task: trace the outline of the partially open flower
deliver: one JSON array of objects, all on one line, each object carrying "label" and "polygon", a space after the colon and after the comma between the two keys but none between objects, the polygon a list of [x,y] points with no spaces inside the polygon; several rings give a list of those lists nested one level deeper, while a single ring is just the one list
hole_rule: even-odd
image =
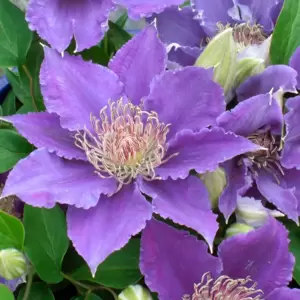
[{"label": "partially open flower", "polygon": [[[215,56],[219,63],[217,72],[221,78],[216,79],[224,88],[227,95],[227,102],[232,101],[234,89],[240,85],[247,78],[255,74],[259,74],[269,63],[269,51],[271,40],[271,34],[284,0],[257,1],[209,0],[198,0],[196,1],[191,1],[191,6],[182,8],[172,7],[168,8],[161,13],[155,16],[157,26],[160,37],[167,46],[168,52],[168,57],[172,65],[176,67],[180,66],[195,65],[204,66],[205,62],[198,59],[202,56],[206,58]],[[220,37],[223,32],[228,32],[232,31],[232,41],[225,43],[218,42],[218,46],[214,41]],[[217,67],[217,63],[215,62],[209,66]],[[214,45],[213,50],[211,45],[212,40]],[[230,60],[232,65],[227,65]],[[236,61],[232,61],[235,55]],[[225,75],[227,71],[228,79]]]},{"label": "partially open flower", "polygon": [[[292,110],[284,116],[287,120],[288,138],[282,149],[282,137],[284,117],[281,105],[271,92],[254,96],[241,102],[231,110],[223,113],[218,119],[218,124],[226,130],[235,132],[237,134],[246,137],[254,143],[263,147],[261,150],[247,153],[229,162],[226,162],[224,166],[228,179],[228,183],[223,193],[220,198],[219,207],[227,219],[235,209],[237,204],[237,199],[245,194],[250,187],[257,188],[262,197],[273,204],[283,213],[293,220],[298,223],[299,209],[299,198],[298,194],[300,189],[299,170],[290,167],[297,166],[298,146],[289,137],[296,132],[290,130],[290,126],[297,126],[298,111]],[[293,105],[298,108],[299,104],[299,96],[288,100],[288,110]],[[295,157],[293,164],[289,163],[292,157]]]}]

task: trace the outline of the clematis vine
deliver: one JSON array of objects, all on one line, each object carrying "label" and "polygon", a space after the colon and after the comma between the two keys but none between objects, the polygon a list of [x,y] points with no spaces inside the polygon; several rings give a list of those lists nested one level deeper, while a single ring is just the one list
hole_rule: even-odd
[{"label": "clematis vine", "polygon": [[51,46],[61,52],[67,49],[74,35],[76,43],[76,53],[95,45],[104,37],[105,33],[108,29],[108,22],[109,14],[115,10],[119,5],[128,9],[128,13],[131,18],[136,19],[142,17],[148,17],[153,13],[159,13],[169,6],[182,4],[183,0],[168,0],[164,1],[156,0],[30,0],[28,4],[26,18],[29,24],[31,30],[37,31],[41,38],[45,39]]},{"label": "clematis vine", "polygon": [[142,249],[140,259],[140,268],[145,277],[146,284],[153,292],[157,292],[161,300],[177,299],[188,300],[278,300],[294,300],[299,299],[300,293],[299,289],[290,289],[286,286],[292,279],[293,269],[295,260],[288,248],[289,243],[287,231],[282,224],[270,217],[265,225],[260,228],[245,234],[240,234],[227,239],[220,244],[217,257],[208,254],[206,245],[186,232],[178,230],[154,219],[148,222],[142,236]]},{"label": "clematis vine", "polygon": [[[262,147],[245,138],[216,127],[216,119],[224,110],[223,90],[212,79],[212,71],[191,66],[181,70],[164,72],[166,65],[166,49],[158,38],[156,29],[152,24],[124,45],[110,62],[109,69],[66,54],[62,57],[54,50],[45,47],[45,56],[40,75],[41,89],[47,111],[7,117],[2,119],[12,123],[22,135],[38,148],[26,158],[20,161],[10,173],[3,191],[2,198],[14,194],[26,203],[35,206],[51,208],[57,203],[70,205],[67,212],[68,234],[78,252],[87,262],[93,274],[102,261],[113,252],[123,247],[132,236],[140,232],[151,217],[153,212],[197,231],[204,236],[211,248],[217,228],[216,216],[212,212],[208,193],[200,179],[189,175],[189,171],[194,169],[199,173],[215,170],[219,164],[240,154],[261,150]],[[146,200],[145,194],[153,198],[152,203]]]}]

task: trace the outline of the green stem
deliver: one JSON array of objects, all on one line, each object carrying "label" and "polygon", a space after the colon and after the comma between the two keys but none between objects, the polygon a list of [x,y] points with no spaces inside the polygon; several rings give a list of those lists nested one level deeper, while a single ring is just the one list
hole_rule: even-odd
[{"label": "green stem", "polygon": [[26,65],[24,65],[26,64],[22,65],[22,67],[25,73],[28,78],[29,82],[30,93],[32,100],[32,104],[35,110],[35,111],[39,111],[38,110],[35,99],[34,86],[33,79]]},{"label": "green stem", "polygon": [[78,281],[73,279],[73,278],[66,274],[62,273],[62,276],[69,281],[74,285],[80,287],[84,289],[89,290],[91,289],[91,286],[84,284]]},{"label": "green stem", "polygon": [[31,267],[28,274],[27,282],[24,295],[23,298],[23,300],[27,300],[29,296],[33,280],[33,275],[34,277],[35,272],[34,268]]},{"label": "green stem", "polygon": [[62,273],[62,276],[70,282],[75,286],[83,288],[83,289],[87,290],[87,296],[94,291],[99,290],[105,290],[111,293],[115,300],[118,300],[118,295],[111,289],[107,287],[103,286],[92,286],[85,284],[82,283],[74,279],[68,275],[64,273]]}]

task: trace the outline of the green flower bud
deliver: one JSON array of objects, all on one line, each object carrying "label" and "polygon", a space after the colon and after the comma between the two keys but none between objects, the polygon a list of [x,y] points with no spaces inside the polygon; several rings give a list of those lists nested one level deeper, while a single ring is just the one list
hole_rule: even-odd
[{"label": "green flower bud", "polygon": [[245,197],[239,197],[237,201],[237,207],[235,212],[236,216],[237,222],[244,223],[252,227],[257,228],[263,226],[269,215],[273,216],[274,217],[282,217],[285,215],[280,212],[276,210],[272,210],[268,209],[262,205],[261,201],[253,198]]},{"label": "green flower bud", "polygon": [[260,73],[265,69],[264,60],[255,58],[249,58],[244,58],[238,61],[237,68],[237,70],[235,80],[235,86],[238,86],[249,77]]},{"label": "green flower bud", "polygon": [[195,66],[206,68],[214,67],[214,80],[221,85],[224,89],[224,93],[226,94],[233,88],[235,79],[237,64],[237,51],[236,44],[233,38],[233,28],[227,28],[212,39],[198,58],[195,64]]},{"label": "green flower bud", "polygon": [[254,230],[254,228],[246,224],[236,223],[234,224],[232,224],[226,231],[226,236],[227,238],[236,235],[243,233],[247,233],[253,230]]},{"label": "green flower bud", "polygon": [[119,300],[152,300],[152,297],[150,293],[147,289],[140,285],[131,285],[128,287],[119,294],[118,299]]},{"label": "green flower bud", "polygon": [[19,251],[15,249],[9,248],[11,249],[6,249],[0,250],[0,276],[6,279],[7,280],[12,280],[20,277],[25,274],[27,269],[27,265],[26,260],[22,252]]},{"label": "green flower bud", "polygon": [[212,204],[212,208],[216,208],[218,205],[219,196],[220,196],[227,183],[226,180],[226,175],[223,169],[218,167],[215,171],[211,172],[207,172],[203,174],[199,175],[199,176],[205,185],[209,193],[210,199]]}]

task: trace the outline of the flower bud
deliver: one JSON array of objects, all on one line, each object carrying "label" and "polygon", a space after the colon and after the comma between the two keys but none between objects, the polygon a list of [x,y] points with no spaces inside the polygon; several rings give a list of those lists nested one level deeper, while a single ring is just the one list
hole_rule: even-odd
[{"label": "flower bud", "polygon": [[216,208],[218,205],[218,201],[219,197],[221,194],[227,183],[226,180],[226,175],[223,169],[218,167],[215,171],[211,172],[207,172],[203,174],[199,175],[199,176],[205,185],[209,193],[210,199],[212,204],[212,208]]},{"label": "flower bud", "polygon": [[212,39],[198,58],[195,64],[195,66],[206,68],[214,67],[214,80],[221,85],[224,89],[225,95],[233,88],[235,79],[237,63],[237,51],[235,42],[233,38],[233,28],[227,28]]},{"label": "flower bud", "polygon": [[119,294],[118,299],[119,300],[152,300],[152,297],[150,293],[147,289],[140,285],[131,285],[128,287]]},{"label": "flower bud", "polygon": [[7,280],[12,280],[20,277],[25,274],[27,269],[27,265],[26,260],[22,252],[12,248],[8,249],[6,249],[0,250],[0,276]]},{"label": "flower bud", "polygon": [[246,224],[238,223],[233,223],[226,231],[226,238],[231,237],[235,235],[243,233],[247,233],[253,230],[254,230],[254,228]]},{"label": "flower bud", "polygon": [[244,58],[240,60],[239,60],[237,65],[237,69],[235,81],[235,86],[238,86],[243,82],[249,77],[261,73],[265,68],[264,62],[262,59],[252,58]]},{"label": "flower bud", "polygon": [[285,215],[280,212],[276,210],[272,210],[265,208],[262,204],[260,200],[257,200],[253,198],[245,197],[239,197],[237,201],[237,207],[236,212],[235,210],[237,222],[243,223],[255,228],[261,227],[264,224],[268,217],[270,215],[274,217],[282,217]]}]

